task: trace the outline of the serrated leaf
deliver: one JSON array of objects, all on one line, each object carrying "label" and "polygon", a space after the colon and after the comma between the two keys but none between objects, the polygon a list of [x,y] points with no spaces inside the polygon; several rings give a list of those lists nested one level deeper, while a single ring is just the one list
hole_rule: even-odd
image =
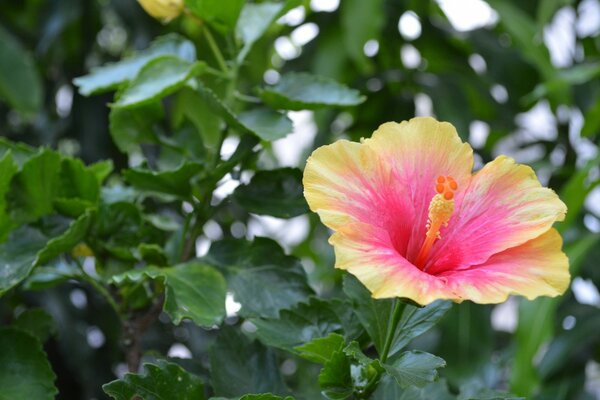
[{"label": "serrated leaf", "polygon": [[23,112],[35,112],[39,110],[42,104],[43,98],[43,88],[42,81],[36,67],[34,59],[30,53],[24,49],[17,39],[0,25],[0,97],[7,101],[10,106]]},{"label": "serrated leaf", "polygon": [[120,84],[134,79],[145,64],[158,57],[165,55],[174,55],[181,59],[193,63],[196,59],[195,45],[192,42],[176,34],[170,34],[158,38],[152,43],[150,47],[118,62],[101,66],[92,70],[90,74],[74,79],[74,84],[79,87],[79,92],[85,96],[116,89]]},{"label": "serrated leaf", "polygon": [[17,172],[18,168],[13,159],[11,151],[9,151],[4,154],[0,160],[0,243],[3,242],[10,231],[13,227],[13,222],[9,219],[9,215],[7,208],[6,195],[10,188],[10,183],[12,178]]},{"label": "serrated leaf", "polygon": [[297,110],[313,110],[326,107],[338,107],[355,106],[365,101],[366,97],[362,96],[357,90],[352,89],[329,78],[302,73],[289,73],[282,76],[278,83],[272,86],[263,88],[260,92],[260,96],[265,103],[276,109]]},{"label": "serrated leaf", "polygon": [[238,56],[238,63],[244,60],[255,42],[262,37],[269,27],[282,12],[285,6],[283,3],[266,2],[258,4],[250,3],[246,3],[242,9],[236,27],[236,35],[243,40],[244,45]]},{"label": "serrated leaf", "polygon": [[143,374],[136,374],[128,373],[121,379],[113,381],[107,384],[103,385],[103,391],[116,400],[130,400],[138,397],[143,400],[201,400],[205,399],[203,383],[198,377],[187,372],[179,365],[162,360],[156,364],[146,363],[143,367],[145,371]]},{"label": "serrated leaf", "polygon": [[171,55],[163,55],[150,61],[140,70],[138,74],[123,91],[117,100],[112,106],[116,108],[133,108],[155,102],[181,88],[190,78],[199,74],[204,69],[204,64],[200,62],[191,63],[187,61]]},{"label": "serrated leaf", "polygon": [[282,168],[277,170],[258,171],[247,185],[242,185],[237,188],[233,194],[233,199],[241,206],[249,212],[261,215],[268,215],[280,218],[289,218],[304,214],[309,210],[303,195],[302,173],[299,169],[291,168]]},{"label": "serrated leaf", "polygon": [[345,343],[344,337],[336,333],[332,333],[326,337],[321,338],[317,338],[301,346],[297,346],[295,349],[299,354],[299,356],[310,361],[321,364],[324,364],[332,358],[334,352],[342,350]]},{"label": "serrated leaf", "polygon": [[293,353],[295,348],[311,341],[317,338],[325,337],[334,332],[341,332],[342,326],[337,316],[325,301],[315,298],[311,298],[308,304],[302,303],[289,310],[280,310],[279,318],[263,319],[250,319],[257,328],[256,336],[264,343],[268,345],[289,351]]},{"label": "serrated leaf", "polygon": [[278,361],[271,349],[266,348],[256,341],[251,341],[238,331],[230,327],[226,327],[220,331],[215,344],[210,351],[211,373],[211,379],[216,395],[227,397],[235,397],[242,396],[248,393],[270,393],[285,395],[286,390],[280,374]]},{"label": "serrated leaf", "polygon": [[391,359],[386,363],[382,364],[383,368],[394,378],[401,387],[405,388],[409,386],[415,386],[422,387],[431,382],[435,381],[438,377],[437,369],[446,366],[445,360],[428,353],[419,351],[407,351]]},{"label": "serrated leaf", "polygon": [[189,87],[183,87],[177,94],[173,110],[173,123],[177,129],[183,124],[184,118],[190,120],[198,132],[201,136],[203,144],[212,151],[216,151],[221,137],[222,122],[218,115],[212,111],[211,107],[207,100],[195,90]]},{"label": "serrated leaf", "polygon": [[342,400],[351,396],[353,392],[352,378],[351,374],[350,363],[345,354],[341,350],[333,353],[330,359],[326,362],[319,375],[318,380],[320,386],[322,390],[322,394],[327,398],[333,400]]},{"label": "serrated leaf", "polygon": [[0,295],[15,286],[28,277],[32,270],[37,266],[46,262],[64,252],[69,250],[82,240],[86,233],[89,226],[90,214],[85,214],[73,221],[63,218],[52,218],[56,220],[52,228],[52,235],[48,235],[40,230],[27,226],[23,226],[13,231],[6,242],[0,246],[0,264],[4,266],[0,271]]},{"label": "serrated leaf", "polygon": [[263,140],[272,141],[283,138],[293,131],[293,123],[287,116],[271,109],[265,108],[257,108],[238,114],[238,120],[246,127]]},{"label": "serrated leaf", "polygon": [[193,261],[187,263],[168,268],[149,267],[131,270],[123,274],[111,277],[111,282],[118,284],[124,281],[139,282],[147,277],[151,279],[163,279],[166,286],[166,296],[163,308],[177,326],[183,319],[189,319],[201,326],[210,328],[221,322],[225,314],[226,283],[223,277],[215,268]]},{"label": "serrated leaf", "polygon": [[154,124],[161,120],[164,114],[162,106],[157,102],[130,109],[112,108],[109,115],[109,127],[111,136],[116,146],[123,152],[128,154],[137,151],[141,152],[140,145],[145,144],[153,144],[158,142],[154,130]]},{"label": "serrated leaf", "polygon": [[190,181],[192,177],[199,174],[203,169],[201,164],[193,162],[185,162],[176,169],[168,171],[155,171],[139,168],[125,170],[123,173],[124,178],[135,187],[141,190],[150,192],[167,194],[177,196],[181,198],[187,199],[191,196],[192,192]]},{"label": "serrated leaf", "polygon": [[58,392],[54,384],[55,376],[38,339],[25,332],[10,328],[1,328],[0,333],[0,371],[0,400],[26,399],[47,400],[53,400]]},{"label": "serrated leaf", "polygon": [[[242,240],[229,239],[216,242],[212,245],[206,260],[210,263],[227,268],[230,274],[229,286],[233,293],[236,301],[241,304],[240,315],[247,317],[277,317],[280,310],[292,307],[314,293],[307,283],[306,276],[299,262],[296,258],[286,255],[277,243],[269,239],[257,237],[253,242]],[[257,287],[269,289],[257,291]]]},{"label": "serrated leaf", "polygon": [[12,322],[11,327],[25,331],[38,339],[42,343],[46,341],[50,335],[56,334],[56,326],[52,318],[44,309],[38,308],[34,308],[26,310],[17,316],[17,318]]}]

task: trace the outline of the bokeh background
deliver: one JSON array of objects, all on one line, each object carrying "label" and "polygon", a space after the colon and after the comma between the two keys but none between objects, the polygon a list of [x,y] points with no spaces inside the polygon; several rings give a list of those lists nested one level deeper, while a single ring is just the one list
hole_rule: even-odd
[{"label": "bokeh background", "polygon": [[[569,207],[568,219],[558,226],[564,237],[573,277],[571,288],[561,299],[544,299],[529,303],[516,298],[498,306],[455,305],[438,329],[426,335],[419,344],[448,360],[445,376],[453,385],[476,384],[511,389],[522,394],[536,393],[538,399],[600,399],[600,265],[600,155],[600,1],[596,0],[403,0],[308,0],[279,19],[277,28],[258,44],[245,67],[247,76],[260,73],[265,83],[276,83],[282,71],[306,71],[334,78],[367,94],[367,101],[356,109],[289,112],[295,126],[294,133],[273,143],[260,160],[266,166],[302,166],[313,148],[340,138],[366,138],[382,122],[428,114],[452,123],[476,151],[476,169],[501,153],[533,166],[543,184],[554,188]],[[0,134],[12,140],[53,147],[91,162],[111,158],[119,170],[133,162],[117,150],[108,132],[108,106],[113,94],[81,97],[71,81],[93,68],[147,46],[158,35],[173,31],[189,34],[194,28],[181,18],[165,26],[149,17],[134,0],[3,0],[0,9]],[[124,372],[125,366],[119,360],[118,331],[105,304],[85,287],[69,282],[60,287],[19,300],[44,307],[58,323],[58,335],[45,346],[57,375],[62,398],[104,398],[98,387]],[[300,257],[313,287],[322,295],[335,291],[341,277],[333,268],[333,253],[326,240],[328,233],[314,216],[305,215],[290,219],[253,216],[224,233],[218,223],[210,220],[197,244],[197,254],[205,254],[212,242],[226,236],[272,236],[290,252]],[[145,339],[169,355],[186,359],[205,351],[204,333],[189,324],[168,331],[159,324]],[[215,195],[226,197],[244,178],[227,176]],[[236,148],[236,138],[228,138],[223,147],[224,154]],[[229,313],[235,316],[236,302],[228,299]],[[15,58],[26,67],[16,70],[12,66]],[[284,374],[296,371],[289,364]]]}]

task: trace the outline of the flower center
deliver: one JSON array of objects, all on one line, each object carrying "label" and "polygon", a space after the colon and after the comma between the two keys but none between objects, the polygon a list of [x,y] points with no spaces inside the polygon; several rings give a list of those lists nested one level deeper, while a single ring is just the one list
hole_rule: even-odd
[{"label": "flower center", "polygon": [[458,188],[457,182],[450,176],[438,176],[436,180],[435,189],[437,193],[432,199],[429,205],[429,208],[426,237],[416,259],[415,265],[419,268],[425,271],[424,267],[430,251],[435,241],[441,238],[440,233],[441,226],[447,226],[450,219],[454,211],[454,193]]}]

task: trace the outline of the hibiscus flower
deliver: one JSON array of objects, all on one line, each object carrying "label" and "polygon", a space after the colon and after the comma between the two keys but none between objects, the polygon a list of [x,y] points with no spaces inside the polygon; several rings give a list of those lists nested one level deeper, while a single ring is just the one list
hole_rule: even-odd
[{"label": "hibiscus flower", "polygon": [[316,149],[307,162],[303,179],[305,196],[311,209],[319,214],[322,222],[334,232],[329,241],[335,248],[336,267],[354,274],[371,292],[374,298],[408,298],[424,306],[438,299],[448,299],[458,302],[469,300],[479,303],[500,303],[512,294],[526,296],[529,300],[539,296],[558,296],[566,290],[570,280],[567,256],[561,251],[562,239],[552,224],[565,218],[566,206],[551,189],[542,187],[531,167],[518,164],[510,157],[499,156],[473,175],[473,152],[469,144],[463,143],[451,124],[426,117],[398,123],[392,122],[381,125],[370,139],[364,139],[359,143],[343,140]]}]

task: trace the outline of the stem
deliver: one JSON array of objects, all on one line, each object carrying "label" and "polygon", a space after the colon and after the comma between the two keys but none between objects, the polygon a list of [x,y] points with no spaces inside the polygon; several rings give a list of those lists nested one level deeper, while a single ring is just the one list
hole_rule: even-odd
[{"label": "stem", "polygon": [[216,59],[219,66],[223,72],[228,73],[227,65],[223,56],[220,50],[217,45],[215,40],[212,34],[208,28],[204,23],[202,27],[203,32],[211,49]]},{"label": "stem", "polygon": [[387,360],[392,342],[396,332],[396,329],[406,305],[406,303],[398,299],[394,299],[394,307],[392,313],[390,317],[390,322],[388,326],[388,330],[386,334],[386,339],[382,353],[380,359],[382,363],[385,363]]},{"label": "stem", "polygon": [[132,317],[126,320],[123,326],[124,330],[123,335],[124,336],[125,354],[129,372],[136,373],[139,371],[140,364],[142,356],[141,340],[144,333],[156,320],[161,313],[164,301],[164,295],[161,294],[157,301],[142,315]]},{"label": "stem", "polygon": [[81,272],[80,276],[81,280],[87,283],[91,286],[104,298],[114,311],[121,320],[120,306],[116,302],[114,298],[111,294],[102,284],[92,277],[87,274],[83,268],[82,264],[77,258],[73,258],[74,261],[78,266]]}]

